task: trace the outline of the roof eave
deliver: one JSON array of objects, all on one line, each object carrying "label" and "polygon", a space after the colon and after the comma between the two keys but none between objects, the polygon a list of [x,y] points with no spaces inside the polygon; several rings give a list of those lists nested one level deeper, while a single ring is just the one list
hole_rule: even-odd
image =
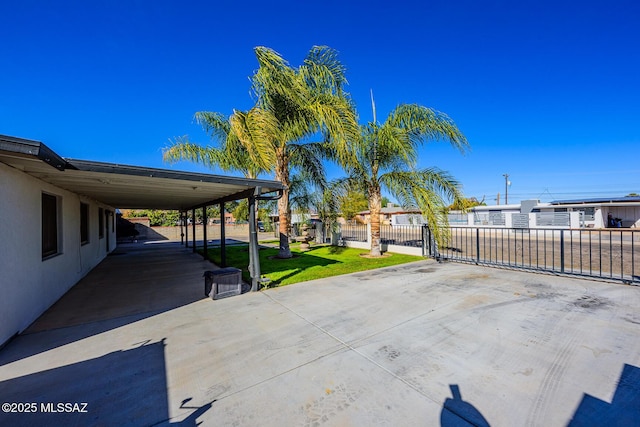
[{"label": "roof eave", "polygon": [[39,141],[31,140],[3,135],[0,135],[0,151],[2,151],[30,156],[36,157],[57,170],[63,171],[67,166],[65,159],[58,155],[43,143]]}]

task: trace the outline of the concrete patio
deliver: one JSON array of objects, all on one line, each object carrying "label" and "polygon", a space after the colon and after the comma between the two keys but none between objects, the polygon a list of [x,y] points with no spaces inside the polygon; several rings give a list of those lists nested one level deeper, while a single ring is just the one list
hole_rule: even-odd
[{"label": "concrete patio", "polygon": [[23,411],[28,403],[32,413],[0,413],[0,425],[133,426],[259,426],[370,426],[487,426],[640,425],[640,287],[426,260],[415,263],[310,282],[214,301],[204,298],[202,273],[215,267],[176,243],[122,245],[19,337],[0,350],[0,400]]}]

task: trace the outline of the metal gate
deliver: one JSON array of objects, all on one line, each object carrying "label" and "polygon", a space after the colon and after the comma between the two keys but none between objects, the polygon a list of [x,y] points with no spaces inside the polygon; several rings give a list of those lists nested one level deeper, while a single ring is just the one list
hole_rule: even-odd
[{"label": "metal gate", "polygon": [[622,229],[597,229],[519,228],[473,227],[447,227],[448,240],[438,246],[428,226],[424,226],[422,231],[423,241],[423,255],[441,260],[447,260],[502,267],[515,268],[559,274],[573,275],[619,281],[630,284],[640,284],[640,230]]}]

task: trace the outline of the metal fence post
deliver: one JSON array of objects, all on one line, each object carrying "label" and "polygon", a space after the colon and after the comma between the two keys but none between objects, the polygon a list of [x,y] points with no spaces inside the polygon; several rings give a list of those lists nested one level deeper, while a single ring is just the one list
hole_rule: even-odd
[{"label": "metal fence post", "polygon": [[476,264],[479,264],[480,260],[480,249],[479,232],[479,228],[476,228]]},{"label": "metal fence post", "polygon": [[564,239],[564,229],[560,229],[560,261],[561,265],[560,270],[561,268],[561,273],[565,273],[564,272],[565,266],[564,268],[565,261],[564,263],[565,258]]}]

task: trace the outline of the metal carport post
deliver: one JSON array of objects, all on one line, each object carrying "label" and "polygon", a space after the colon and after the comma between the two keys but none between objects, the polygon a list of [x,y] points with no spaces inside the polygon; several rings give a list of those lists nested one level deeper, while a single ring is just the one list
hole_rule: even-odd
[{"label": "metal carport post", "polygon": [[193,244],[193,250],[192,248],[193,253],[196,253],[196,208],[193,208],[192,211],[192,224]]},{"label": "metal carport post", "polygon": [[249,248],[249,271],[251,278],[251,291],[257,291],[261,278],[261,272],[259,256],[259,251],[256,222],[256,204],[257,200],[276,200],[282,197],[282,190],[279,190],[277,195],[273,196],[261,196],[261,187],[255,187],[254,192],[248,199],[250,237]]},{"label": "metal carport post", "polygon": [[209,260],[208,250],[207,233],[207,228],[208,222],[206,210],[207,206],[206,204],[202,207],[203,213],[203,256],[205,260]]},{"label": "metal carport post", "polygon": [[221,263],[220,267],[226,267],[226,247],[225,224],[225,213],[224,211],[225,207],[225,203],[223,200],[220,204],[220,237],[221,259]]}]

